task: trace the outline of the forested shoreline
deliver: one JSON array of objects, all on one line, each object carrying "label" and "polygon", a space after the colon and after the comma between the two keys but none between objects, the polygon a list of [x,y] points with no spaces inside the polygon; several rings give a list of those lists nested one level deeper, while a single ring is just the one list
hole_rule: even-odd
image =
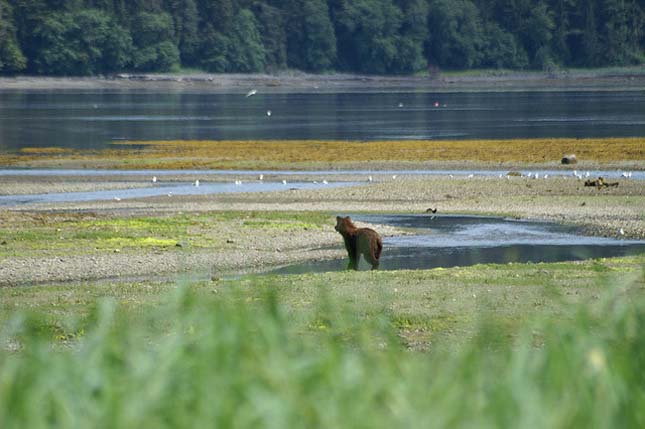
[{"label": "forested shoreline", "polygon": [[219,73],[232,72],[252,73],[296,69],[315,73],[332,71],[372,74],[406,74],[484,68],[527,69],[556,69],[560,67],[589,67],[633,65],[645,63],[645,3],[637,0],[237,0],[0,0],[0,75],[24,73],[38,75],[83,76],[102,75],[118,72],[168,72],[184,67]]}]

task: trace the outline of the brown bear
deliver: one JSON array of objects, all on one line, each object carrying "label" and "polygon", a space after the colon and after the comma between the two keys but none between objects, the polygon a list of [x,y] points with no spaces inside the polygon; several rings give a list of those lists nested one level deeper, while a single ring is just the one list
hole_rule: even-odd
[{"label": "brown bear", "polygon": [[337,216],[337,223],[335,228],[343,237],[345,245],[349,258],[347,269],[351,269],[358,270],[358,264],[361,253],[366,261],[372,265],[372,270],[377,269],[379,265],[379,260],[382,250],[382,240],[379,234],[375,231],[369,228],[358,228],[354,225],[349,216],[345,217]]}]

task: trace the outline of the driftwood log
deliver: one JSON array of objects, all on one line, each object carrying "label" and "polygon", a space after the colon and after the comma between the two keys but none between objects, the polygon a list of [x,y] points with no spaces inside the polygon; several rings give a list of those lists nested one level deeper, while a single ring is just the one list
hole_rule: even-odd
[{"label": "driftwood log", "polygon": [[620,184],[617,182],[607,182],[601,177],[597,178],[599,179],[591,180],[586,180],[584,184],[584,186],[600,188],[603,187],[616,187]]}]

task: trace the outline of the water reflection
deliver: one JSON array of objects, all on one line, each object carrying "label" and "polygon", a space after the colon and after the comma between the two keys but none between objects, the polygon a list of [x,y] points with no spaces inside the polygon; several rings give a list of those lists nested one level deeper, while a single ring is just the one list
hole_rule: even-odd
[{"label": "water reflection", "polygon": [[[441,267],[468,266],[476,264],[573,261],[594,258],[631,255],[645,252],[645,240],[621,240],[610,238],[584,236],[576,233],[574,228],[548,223],[539,223],[473,216],[386,216],[353,216],[358,220],[410,228],[417,228],[421,231],[417,235],[385,238],[380,270],[427,269]],[[344,270],[347,264],[347,258],[333,260],[315,261],[279,268],[271,273],[288,274]],[[360,270],[369,269],[369,265],[361,260]],[[343,244],[339,239],[339,248]]]},{"label": "water reflection", "polygon": [[[549,92],[439,93],[416,92],[398,93],[338,93],[314,94],[294,93],[260,94],[248,99],[241,94],[169,92],[161,93],[133,91],[10,91],[0,93],[0,149],[16,149],[26,146],[58,146],[80,148],[99,148],[114,140],[199,139],[337,139],[341,140],[564,137],[605,137],[638,136],[645,134],[645,92]],[[266,114],[267,110],[273,111],[269,118]]]}]

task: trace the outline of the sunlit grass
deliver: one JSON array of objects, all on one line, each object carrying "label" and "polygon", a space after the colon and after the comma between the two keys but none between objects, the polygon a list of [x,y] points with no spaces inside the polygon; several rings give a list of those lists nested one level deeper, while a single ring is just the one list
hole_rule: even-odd
[{"label": "sunlit grass", "polygon": [[[34,256],[46,254],[79,254],[106,251],[112,252],[114,249],[134,251],[147,248],[172,248],[181,243],[185,244],[190,243],[190,247],[221,247],[229,235],[238,231],[243,233],[261,230],[282,231],[287,232],[320,229],[325,225],[333,224],[333,217],[325,213],[247,212],[213,212],[152,216],[113,217],[109,215],[83,214],[74,215],[51,213],[25,214],[18,216],[7,213],[0,213],[0,241],[5,242],[0,248],[0,261],[3,257]],[[178,246],[175,251],[183,251]]]},{"label": "sunlit grass", "polygon": [[28,147],[20,149],[20,153],[24,154],[33,155],[54,155],[71,154],[75,153],[73,149],[58,147]]},{"label": "sunlit grass", "polygon": [[326,167],[344,163],[425,162],[437,161],[458,162],[465,161],[487,163],[558,163],[564,154],[575,153],[581,162],[598,162],[645,161],[645,137],[629,138],[546,139],[423,141],[328,141],[306,140],[218,141],[142,141],[120,142],[109,149],[98,151],[77,151],[71,154],[32,153],[27,149],[18,154],[5,154],[0,157],[0,165],[64,166],[68,167],[72,165],[115,168],[220,169],[258,169]]}]

